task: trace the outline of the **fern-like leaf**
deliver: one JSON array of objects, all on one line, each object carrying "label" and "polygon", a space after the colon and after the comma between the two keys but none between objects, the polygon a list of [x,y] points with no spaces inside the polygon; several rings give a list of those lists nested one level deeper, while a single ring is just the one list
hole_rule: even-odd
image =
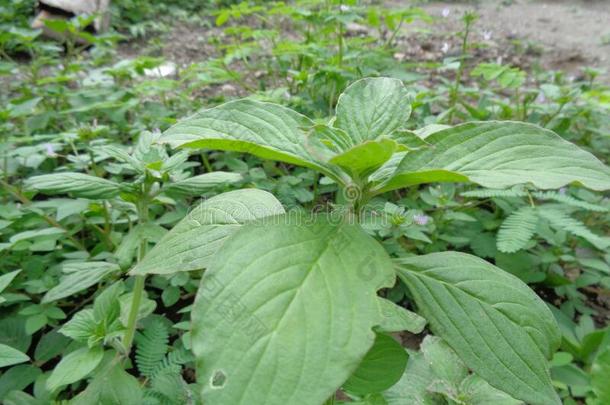
[{"label": "fern-like leaf", "polygon": [[168,349],[168,345],[169,333],[165,325],[160,321],[155,320],[149,324],[147,328],[137,337],[136,342],[137,346],[135,360],[141,374],[147,377],[152,377],[155,370],[163,361]]},{"label": "fern-like leaf", "polygon": [[599,236],[590,230],[581,222],[571,217],[565,212],[555,208],[541,207],[539,210],[540,216],[547,220],[552,227],[557,230],[562,230],[577,236],[581,237],[599,249],[604,249],[610,246],[610,237]]},{"label": "fern-like leaf", "polygon": [[479,198],[487,198],[510,197],[526,197],[527,193],[525,190],[517,188],[510,189],[480,189],[468,191],[459,194],[464,197]]},{"label": "fern-like leaf", "polygon": [[609,208],[598,205],[586,202],[575,198],[569,195],[559,193],[555,191],[542,191],[533,193],[534,197],[540,200],[550,200],[562,203],[571,206],[581,208],[585,210],[599,212],[605,212],[609,210]]},{"label": "fern-like leaf", "polygon": [[183,348],[180,348],[169,352],[166,357],[165,355],[152,371],[151,376],[154,377],[160,374],[171,372],[179,373],[183,365],[194,360],[194,357],[192,353]]},{"label": "fern-like leaf", "polygon": [[515,252],[524,248],[532,237],[536,229],[538,222],[537,210],[530,206],[524,206],[519,209],[508,216],[501,226],[497,236],[497,246],[500,251],[507,253]]}]

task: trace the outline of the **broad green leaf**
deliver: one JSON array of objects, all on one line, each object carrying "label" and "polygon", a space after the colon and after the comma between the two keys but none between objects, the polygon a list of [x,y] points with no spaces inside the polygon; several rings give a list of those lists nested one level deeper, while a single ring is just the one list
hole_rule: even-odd
[{"label": "broad green leaf", "polygon": [[376,186],[376,191],[381,192],[423,183],[438,182],[473,182],[489,188],[505,188],[518,184],[530,183],[541,189],[555,189],[574,182],[595,190],[610,189],[610,169],[591,154],[564,140],[555,133],[531,124],[518,122],[491,122],[471,122],[433,133],[425,139],[432,147],[407,153],[398,166],[392,178]]},{"label": "broad green leaf", "polygon": [[400,344],[390,336],[385,334],[377,334],[374,344],[364,357],[356,370],[343,385],[343,389],[348,392],[360,395],[382,392],[396,383],[401,377],[406,367],[408,356],[406,352]]},{"label": "broad green leaf", "polygon": [[153,242],[157,242],[167,233],[166,229],[158,225],[151,223],[145,223],[134,226],[121,241],[121,243],[114,253],[119,265],[123,269],[129,268],[136,254],[141,241]]},{"label": "broad green leaf", "polygon": [[393,284],[394,276],[387,253],[357,225],[345,224],[341,219],[322,216],[306,216],[285,215],[274,217],[275,223],[266,221],[245,225],[227,240],[204,275],[192,312],[192,349],[198,360],[198,379],[202,386],[202,396],[208,404],[256,404],[279,405],[293,403],[318,405],[334,393],[356,368],[373,343],[375,335],[371,329],[382,321],[375,291]]},{"label": "broad green leaf", "polygon": [[88,387],[71,401],[71,405],[111,404],[114,405],[141,405],[143,402],[143,394],[140,384],[137,379],[125,371],[122,365],[111,362],[94,377]]},{"label": "broad green leaf", "polygon": [[412,293],[418,307],[429,322],[434,333],[442,337],[469,367],[493,386],[506,392],[516,398],[535,404],[558,404],[558,399],[551,383],[546,358],[550,357],[560,343],[559,330],[552,314],[543,302],[520,280],[477,257],[455,252],[444,252],[415,257],[397,259],[398,273]]},{"label": "broad green leaf", "polygon": [[[24,389],[35,381],[43,372],[36,366],[29,364],[21,364],[4,371],[0,377],[0,403],[7,405],[12,404],[8,400],[9,393]],[[28,403],[16,402],[16,405],[28,405]]]},{"label": "broad green leaf", "polygon": [[243,176],[237,173],[217,171],[196,176],[170,184],[163,190],[170,195],[185,196],[197,196],[209,191],[213,188],[238,182],[243,180]]},{"label": "broad green leaf", "polygon": [[591,371],[591,377],[593,390],[596,395],[596,401],[593,403],[601,405],[610,403],[610,348],[607,348],[600,352],[593,363]]},{"label": "broad green leaf", "polygon": [[400,79],[380,77],[382,78],[367,78],[359,80],[350,85],[339,97],[336,112],[336,119],[333,125],[338,128],[343,129],[353,140],[356,145],[367,140],[374,140],[383,135],[388,135],[394,131],[405,126],[410,116],[411,110],[411,101],[408,96],[407,90]]},{"label": "broad green leaf", "polygon": [[523,402],[515,399],[506,393],[499,390],[493,387],[487,382],[475,374],[471,374],[463,380],[459,388],[461,398],[466,398],[465,402],[469,405],[518,405],[523,404]]},{"label": "broad green leaf", "polygon": [[378,326],[377,330],[385,332],[393,332],[408,331],[416,334],[422,332],[427,322],[424,318],[415,313],[393,303],[392,301],[379,297],[378,302],[382,316],[380,325]]},{"label": "broad green leaf", "polygon": [[159,242],[132,271],[131,274],[169,274],[181,271],[187,271],[205,268],[226,239],[246,222],[261,218],[284,213],[283,207],[272,194],[265,191],[254,189],[244,189],[224,193],[211,198],[195,208],[167,234]]},{"label": "broad green leaf", "polygon": [[46,303],[70,296],[86,289],[96,284],[102,280],[108,275],[120,269],[118,265],[112,263],[98,261],[100,262],[71,262],[64,264],[63,271],[66,275],[62,276],[58,285],[54,287],[45,294],[42,300],[43,303]]},{"label": "broad green leaf", "polygon": [[383,393],[383,396],[389,405],[421,404],[422,405],[443,405],[447,402],[439,395],[428,390],[430,384],[437,378],[422,352],[409,352],[409,357],[405,371],[398,382]]},{"label": "broad green leaf", "polygon": [[501,252],[512,253],[524,248],[533,236],[539,221],[537,208],[529,206],[524,206],[509,215],[503,222],[497,236],[497,247]]},{"label": "broad green leaf", "polygon": [[96,346],[92,348],[84,347],[76,350],[63,357],[61,361],[56,365],[45,385],[49,391],[53,391],[62,386],[70,384],[80,380],[84,378],[96,368],[103,358],[104,352],[102,346]]},{"label": "broad green leaf", "polygon": [[[128,326],[129,314],[131,310],[131,306],[133,299],[133,293],[128,293],[123,295],[119,298],[120,308],[120,316],[119,318],[122,324]],[[155,310],[156,306],[156,301],[149,299],[145,291],[138,307],[138,312],[136,317],[136,321],[142,319],[151,314]]]},{"label": "broad green leaf", "polygon": [[95,335],[97,326],[97,322],[92,309],[85,309],[78,312],[67,322],[63,325],[59,331],[60,333],[77,341],[86,342],[90,337]]},{"label": "broad green leaf", "polygon": [[4,344],[0,344],[0,367],[3,367],[28,361],[29,357],[25,354],[18,350],[10,346]]},{"label": "broad green leaf", "polygon": [[173,147],[206,148],[247,152],[265,159],[277,160],[318,170],[338,181],[337,171],[324,163],[327,150],[316,138],[307,136],[307,130],[314,125],[310,119],[288,108],[275,104],[244,99],[226,103],[214,108],[203,110],[179,122],[164,132],[161,141],[168,143]]},{"label": "broad green leaf", "polygon": [[0,276],[0,293],[5,290],[12,281],[21,271],[22,270],[16,270],[9,273]]},{"label": "broad green leaf", "polygon": [[372,171],[377,169],[385,163],[392,155],[398,146],[395,141],[388,139],[380,139],[378,140],[369,140],[357,145],[346,151],[331,158],[330,162],[340,167],[350,174],[354,177],[359,177]]},{"label": "broad green leaf", "polygon": [[70,172],[58,173],[36,176],[30,178],[26,180],[25,185],[27,188],[50,194],[67,193],[75,197],[98,199],[112,198],[119,194],[120,188],[117,183],[97,177],[80,173]]},{"label": "broad green leaf", "polygon": [[429,335],[424,340],[421,345],[421,351],[424,357],[429,364],[436,377],[442,380],[441,385],[449,385],[455,389],[468,374],[468,370],[464,364],[451,348],[447,344],[447,343],[438,337]]}]

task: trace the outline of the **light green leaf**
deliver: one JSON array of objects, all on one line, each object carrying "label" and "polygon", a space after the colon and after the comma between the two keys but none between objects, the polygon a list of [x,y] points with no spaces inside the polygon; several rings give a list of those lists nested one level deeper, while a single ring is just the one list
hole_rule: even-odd
[{"label": "light green leaf", "polygon": [[503,222],[497,236],[497,244],[498,250],[507,253],[512,253],[524,248],[533,236],[539,221],[537,209],[530,206],[524,206],[509,215]]},{"label": "light green leaf", "polygon": [[399,343],[390,336],[383,334],[377,334],[374,344],[364,357],[356,370],[343,385],[343,389],[350,393],[360,395],[376,393],[382,392],[396,383],[401,377],[406,367],[408,356],[406,352]]},{"label": "light green leaf", "polygon": [[167,234],[160,241],[131,272],[131,274],[169,274],[181,271],[188,271],[206,268],[211,259],[227,238],[245,223],[257,219],[284,213],[283,207],[272,194],[265,191],[254,189],[244,189],[224,193],[211,198],[195,208]]},{"label": "light green leaf", "polygon": [[71,405],[89,405],[93,404],[124,405],[140,405],[143,403],[142,399],[142,390],[137,379],[128,373],[124,371],[123,366],[113,361],[95,376],[85,391],[82,392],[72,400]]},{"label": "light green leaf", "polygon": [[557,230],[569,232],[586,240],[599,249],[606,249],[610,244],[610,237],[606,236],[599,236],[591,231],[581,222],[573,218],[562,210],[546,206],[539,209],[540,216],[549,221],[550,225]]},{"label": "light green leaf", "polygon": [[63,325],[59,331],[60,333],[77,341],[86,342],[90,337],[95,335],[96,331],[97,323],[92,309],[85,309],[76,313],[68,322]]},{"label": "light green leaf", "polygon": [[[129,314],[131,310],[131,306],[133,299],[133,293],[128,293],[123,295],[119,298],[120,308],[120,320],[123,325],[127,326],[129,318]],[[135,320],[140,320],[151,314],[155,310],[156,306],[156,301],[152,300],[148,298],[146,292],[144,292],[139,306],[137,315]]]},{"label": "light green leaf", "polygon": [[479,258],[462,253],[444,252],[415,257],[397,259],[398,273],[412,293],[419,308],[429,322],[434,333],[442,337],[469,367],[493,386],[506,392],[516,398],[535,404],[558,404],[558,398],[551,384],[546,358],[550,357],[559,345],[561,336],[557,325],[548,307],[520,280]]},{"label": "light green leaf", "polygon": [[18,350],[10,346],[4,344],[0,344],[0,367],[4,367],[28,361],[29,357],[25,354]]},{"label": "light green leaf", "polygon": [[58,173],[36,176],[30,178],[26,180],[25,185],[27,188],[39,191],[48,194],[52,194],[67,193],[75,197],[99,199],[111,198],[119,194],[120,189],[117,183],[101,178],[80,173],[70,172]]},{"label": "light green leaf", "polygon": [[407,153],[397,168],[392,178],[376,187],[376,192],[382,192],[423,183],[438,182],[473,182],[489,188],[505,188],[518,184],[530,183],[541,189],[555,189],[574,182],[595,190],[610,189],[610,169],[591,154],[564,140],[555,133],[531,124],[516,122],[491,122],[471,122],[433,133],[425,139],[432,147]]},{"label": "light green leaf", "polygon": [[222,186],[238,182],[243,180],[243,176],[237,173],[217,171],[196,176],[170,184],[163,190],[171,195],[186,196],[197,196],[216,187]]},{"label": "light green leaf", "polygon": [[447,403],[441,396],[429,391],[430,384],[437,378],[422,352],[409,352],[409,357],[406,369],[400,380],[393,386],[384,392],[383,395],[389,405],[421,404],[422,405],[443,405]]},{"label": "light green leaf", "polygon": [[366,141],[351,148],[346,151],[331,158],[330,162],[340,167],[350,174],[354,177],[360,177],[377,169],[385,163],[392,155],[398,146],[395,141],[388,139],[379,139]]},{"label": "light green leaf", "polygon": [[436,336],[428,335],[421,344],[421,351],[424,357],[429,364],[437,379],[441,379],[442,383],[437,385],[442,386],[447,385],[448,387],[457,389],[457,387],[468,374],[468,369],[446,342]]},{"label": "light green leaf", "polygon": [[12,281],[21,271],[22,270],[16,270],[9,273],[0,276],[0,293],[5,290]]},{"label": "light green leaf", "polygon": [[477,375],[475,374],[471,374],[463,380],[459,388],[462,398],[467,398],[466,403],[469,405],[518,405],[523,404],[523,402],[515,399],[509,395],[493,387],[488,383]]},{"label": "light green leaf", "polygon": [[344,130],[353,140],[356,145],[367,140],[374,140],[383,135],[387,135],[400,128],[404,127],[409,118],[411,111],[411,101],[408,97],[408,93],[401,80],[392,78],[380,77],[382,78],[367,78],[359,80],[350,85],[339,98],[336,110],[336,119],[333,125]]},{"label": "light green leaf", "polygon": [[334,393],[356,368],[374,341],[373,327],[381,322],[376,292],[379,288],[393,285],[394,278],[387,252],[357,225],[342,223],[339,219],[320,216],[302,217],[285,215],[276,217],[276,223],[247,224],[227,240],[204,275],[192,312],[192,349],[198,360],[198,378],[202,385],[202,397],[210,404],[255,404],[282,405],[293,403],[318,405]]},{"label": "light green leaf", "polygon": [[265,159],[278,160],[315,169],[338,181],[337,171],[324,163],[327,150],[315,137],[307,137],[307,130],[315,124],[310,119],[288,108],[275,104],[244,99],[226,103],[214,108],[203,110],[179,122],[165,131],[160,140],[168,143],[173,147],[204,148],[247,152]]},{"label": "light green leaf", "polygon": [[8,240],[14,244],[20,241],[27,240],[34,240],[36,241],[52,239],[59,239],[66,231],[63,229],[52,227],[48,228],[34,230],[24,231],[14,235]]},{"label": "light green leaf", "polygon": [[382,316],[380,325],[378,326],[377,330],[385,332],[393,332],[408,331],[416,334],[422,332],[427,322],[424,318],[415,313],[393,303],[392,301],[379,297],[378,302]]},{"label": "light green leaf", "polygon": [[80,380],[84,378],[95,369],[102,359],[104,352],[102,346],[96,346],[92,348],[84,347],[74,351],[63,357],[61,361],[56,365],[46,383],[46,386],[49,391],[53,391],[62,386],[70,384]]},{"label": "light green leaf", "polygon": [[98,261],[100,262],[70,262],[63,265],[63,272],[67,274],[61,278],[59,284],[47,292],[42,299],[42,303],[46,303],[70,296],[86,289],[96,284],[102,280],[108,275],[115,271],[119,270],[119,266],[113,263]]},{"label": "light green leaf", "polygon": [[591,378],[593,390],[596,396],[595,404],[598,405],[606,404],[610,403],[610,348],[607,348],[598,354],[593,363],[591,371]]}]

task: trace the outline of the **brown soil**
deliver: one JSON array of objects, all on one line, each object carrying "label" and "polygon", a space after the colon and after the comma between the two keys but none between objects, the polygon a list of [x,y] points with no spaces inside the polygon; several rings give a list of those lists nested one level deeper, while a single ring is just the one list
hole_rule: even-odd
[{"label": "brown soil", "polygon": [[[462,28],[461,17],[466,10],[475,10],[481,17],[474,26],[472,39],[485,45],[492,51],[489,56],[500,56],[505,63],[514,63],[528,67],[537,65],[544,69],[561,70],[572,76],[581,75],[583,67],[594,67],[607,71],[599,77],[606,83],[610,83],[610,14],[610,0],[483,0],[478,2],[466,1],[445,1],[425,3],[419,6],[438,19],[431,30],[429,25],[416,24],[406,28],[412,33],[423,29],[425,34],[417,34],[418,38],[424,37],[433,43],[432,49],[440,50],[446,41],[449,46],[447,53],[457,52],[459,48],[459,39],[454,34]],[[392,0],[387,3],[395,7],[404,7],[413,3],[406,0]],[[512,60],[521,49],[524,57]],[[447,17],[443,17],[443,10],[450,12]]]}]

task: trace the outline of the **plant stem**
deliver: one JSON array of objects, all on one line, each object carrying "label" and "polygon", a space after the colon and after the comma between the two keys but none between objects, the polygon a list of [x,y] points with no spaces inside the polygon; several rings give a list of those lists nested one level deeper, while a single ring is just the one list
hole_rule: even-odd
[{"label": "plant stem", "polygon": [[461,50],[460,62],[455,78],[454,85],[450,93],[450,111],[448,117],[449,124],[451,124],[453,117],[459,94],[459,88],[464,69],[466,56],[467,56],[468,44],[468,38],[470,31],[471,26],[474,21],[468,14],[464,16],[465,26],[463,34],[463,38]]},{"label": "plant stem", "polygon": [[[137,325],[137,318],[144,291],[146,275],[133,276],[135,280],[132,293],[132,298],[126,331],[122,343],[126,356],[129,356]],[[137,205],[139,224],[145,224],[148,220],[148,187],[144,186],[143,196]],[[141,238],[138,254],[138,263],[142,260],[146,254],[147,242],[145,238]]]}]

